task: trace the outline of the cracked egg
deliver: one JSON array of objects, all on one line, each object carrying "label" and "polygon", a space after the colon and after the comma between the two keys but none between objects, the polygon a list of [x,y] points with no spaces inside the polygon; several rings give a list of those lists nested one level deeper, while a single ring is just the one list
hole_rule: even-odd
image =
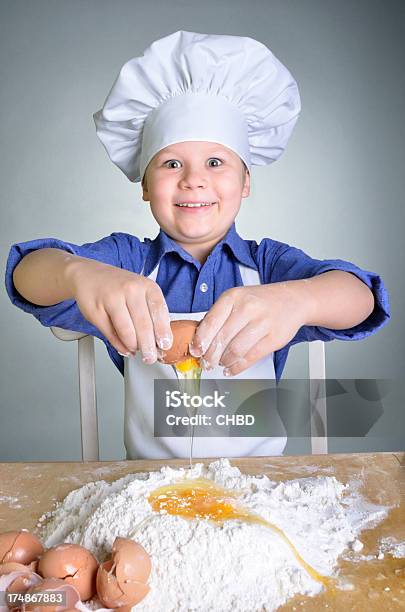
[{"label": "cracked egg", "polygon": [[[60,612],[68,610],[77,610],[77,605],[80,601],[79,591],[71,585],[66,583],[64,580],[56,578],[47,578],[31,588],[27,591],[27,595],[32,595],[32,603],[23,604],[21,610],[24,612]],[[42,593],[65,595],[65,604],[57,604],[42,603],[39,601],[35,601],[35,597]]]},{"label": "cracked egg", "polygon": [[122,609],[127,606],[133,606],[141,601],[149,593],[149,586],[146,584],[151,571],[151,558],[141,544],[129,539],[117,537],[112,545],[112,558],[99,565],[97,576],[97,594],[102,603],[108,608],[117,608]]},{"label": "cracked egg", "polygon": [[190,320],[175,320],[170,323],[173,336],[173,343],[171,348],[165,351],[162,351],[163,355],[160,361],[166,364],[175,365],[176,369],[184,372],[201,367],[198,359],[191,356],[189,352],[189,345],[192,341],[200,321]]},{"label": "cracked egg", "polygon": [[36,536],[25,529],[18,531],[10,531],[0,534],[0,563],[19,563],[25,565],[34,564],[38,558],[44,551],[42,544]]},{"label": "cracked egg", "polygon": [[38,573],[45,578],[58,578],[75,587],[79,593],[82,601],[88,601],[96,592],[96,578],[98,567],[98,562],[91,552],[81,545],[65,543],[49,549],[41,556],[38,566]]}]

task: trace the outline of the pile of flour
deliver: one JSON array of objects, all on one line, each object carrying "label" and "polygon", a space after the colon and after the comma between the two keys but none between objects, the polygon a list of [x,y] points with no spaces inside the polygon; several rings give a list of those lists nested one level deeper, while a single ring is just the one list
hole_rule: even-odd
[{"label": "pile of flour", "polygon": [[[288,545],[272,530],[263,526],[232,520],[220,526],[205,520],[189,520],[176,516],[153,512],[148,502],[148,494],[156,488],[186,478],[209,478],[220,486],[240,492],[239,502],[245,507],[281,528],[307,563],[324,576],[332,575],[340,554],[349,546],[354,550],[361,546],[358,536],[362,529],[375,525],[385,517],[389,509],[367,503],[357,491],[356,486],[344,485],[331,476],[308,477],[276,483],[265,476],[245,476],[225,458],[205,466],[201,463],[195,464],[191,469],[164,467],[158,472],[130,474],[110,484],[104,481],[92,482],[70,493],[54,510],[40,518],[38,534],[47,548],[64,542],[80,544],[91,550],[100,563],[109,556],[114,539],[118,536],[131,537],[142,544],[152,558],[152,572],[149,582],[151,589],[147,597],[134,608],[137,612],[198,612],[250,612],[275,610],[296,593],[315,595],[324,587],[312,578],[299,564]],[[90,609],[97,609],[97,601],[88,603]]]}]

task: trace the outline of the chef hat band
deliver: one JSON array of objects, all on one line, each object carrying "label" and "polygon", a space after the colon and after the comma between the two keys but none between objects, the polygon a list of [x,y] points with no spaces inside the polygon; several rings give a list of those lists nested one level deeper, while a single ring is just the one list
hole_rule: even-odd
[{"label": "chef hat band", "polygon": [[189,141],[209,141],[216,142],[232,150],[242,159],[246,166],[271,164],[281,156],[291,135],[301,109],[297,83],[287,69],[264,44],[248,37],[178,31],[152,43],[141,56],[130,59],[122,67],[102,108],[93,115],[97,133],[111,160],[132,182],[139,182],[143,177],[146,167],[158,151],[175,143]]},{"label": "chef hat band", "polygon": [[140,175],[142,179],[146,169],[153,156],[163,148],[176,143],[188,141],[207,141],[221,144],[235,152],[244,162],[249,169],[251,164],[247,125],[246,120],[242,112],[223,97],[204,94],[196,92],[189,92],[184,94],[177,95],[165,101],[148,115],[144,127],[140,160]]}]

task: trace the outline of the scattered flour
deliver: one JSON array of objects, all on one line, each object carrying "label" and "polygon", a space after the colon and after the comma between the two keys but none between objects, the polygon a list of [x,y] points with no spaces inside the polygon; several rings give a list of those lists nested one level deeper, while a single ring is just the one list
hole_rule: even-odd
[{"label": "scattered flour", "polygon": [[14,509],[18,509],[24,507],[19,503],[20,499],[20,498],[12,496],[10,496],[0,495],[0,504],[5,504]]},{"label": "scattered flour", "polygon": [[[156,488],[184,478],[209,478],[219,485],[240,492],[239,502],[245,507],[281,528],[309,564],[324,576],[332,575],[340,554],[352,544],[355,550],[359,547],[357,536],[362,530],[380,522],[388,513],[389,508],[370,504],[363,499],[354,486],[344,485],[332,476],[313,476],[277,483],[264,476],[244,475],[226,459],[220,459],[205,467],[201,462],[189,469],[164,466],[158,472],[130,474],[110,484],[104,481],[92,482],[72,492],[51,512],[42,516],[38,525],[40,535],[46,548],[64,542],[81,544],[93,552],[100,562],[108,558],[115,536],[132,537],[141,543],[152,557],[152,572],[149,582],[151,589],[147,597],[134,608],[137,612],[269,612],[275,610],[296,593],[315,595],[324,587],[312,578],[296,559],[290,549],[278,535],[265,526],[233,520],[220,526],[205,520],[189,520],[166,514],[152,512],[147,495]],[[92,611],[98,607],[97,599],[87,604]]]},{"label": "scattered flour", "polygon": [[353,541],[351,545],[351,549],[355,552],[358,552],[362,550],[364,546],[364,544],[359,540],[357,539]]},{"label": "scattered flour", "polygon": [[381,539],[379,549],[379,558],[384,558],[384,554],[389,554],[393,557],[398,558],[405,558],[405,541],[399,542],[393,537],[386,537]]}]

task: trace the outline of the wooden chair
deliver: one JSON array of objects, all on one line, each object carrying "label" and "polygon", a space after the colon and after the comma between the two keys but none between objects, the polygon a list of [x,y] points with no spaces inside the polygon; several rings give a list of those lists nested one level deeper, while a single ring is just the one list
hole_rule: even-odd
[{"label": "wooden chair", "polygon": [[[59,339],[65,341],[78,341],[78,363],[79,385],[82,456],[82,461],[99,461],[99,447],[96,390],[94,337],[83,333],[70,331],[57,327],[51,327],[52,333]],[[317,432],[321,430],[325,436],[321,437],[311,434],[311,446],[312,454],[328,454],[327,435],[326,403],[325,382],[325,353],[324,342],[320,341],[308,342],[309,356],[309,368],[311,415],[311,432]]]}]

